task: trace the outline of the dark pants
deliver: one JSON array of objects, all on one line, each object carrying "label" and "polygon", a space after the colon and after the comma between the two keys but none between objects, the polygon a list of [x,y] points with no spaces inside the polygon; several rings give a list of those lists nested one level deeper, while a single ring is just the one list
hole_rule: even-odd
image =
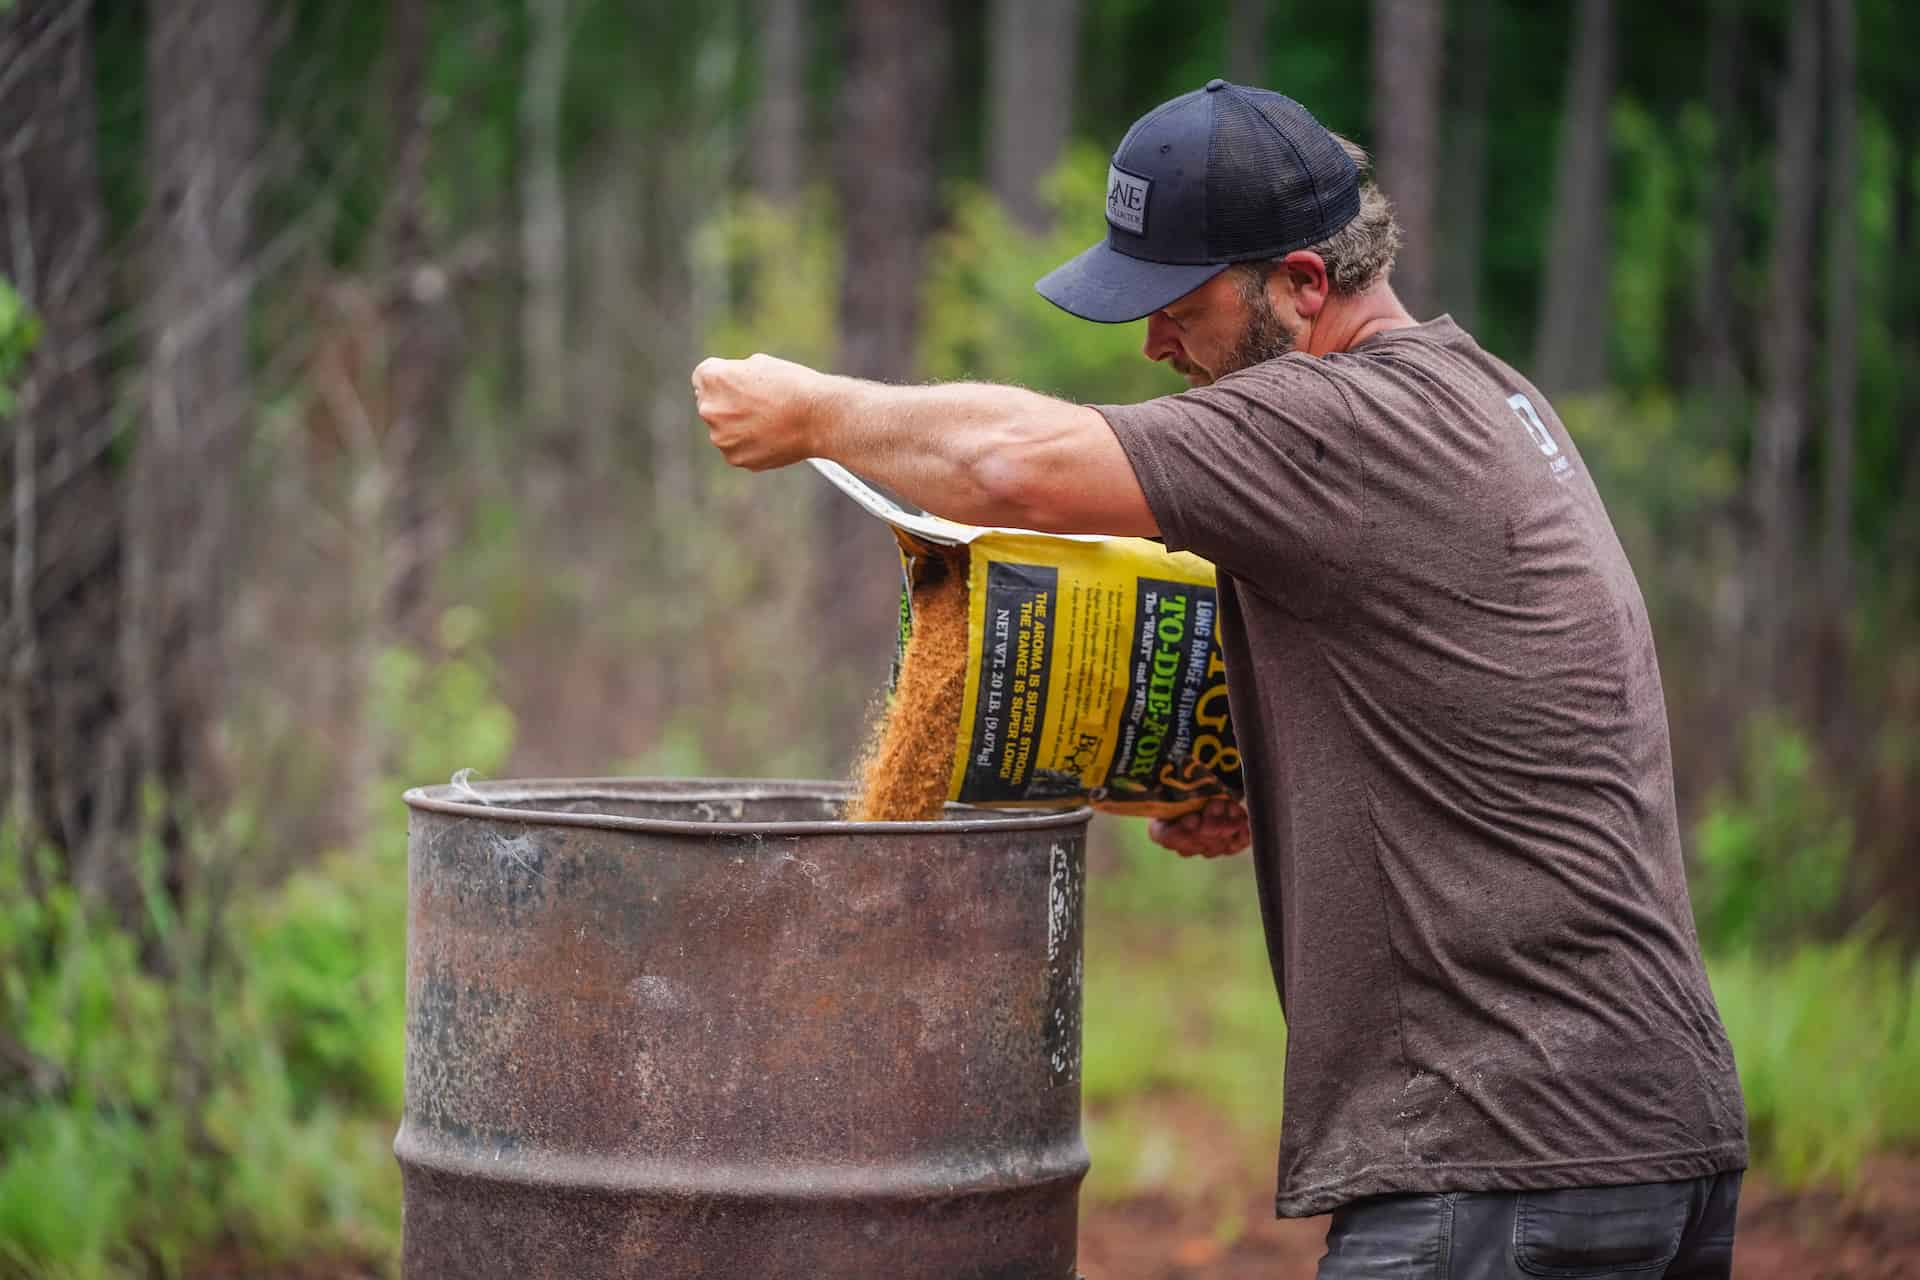
[{"label": "dark pants", "polygon": [[1381,1196],[1353,1202],[1334,1211],[1318,1280],[1726,1280],[1731,1276],[1736,1211],[1741,1175],[1734,1172],[1675,1182],[1535,1192],[1457,1193]]}]

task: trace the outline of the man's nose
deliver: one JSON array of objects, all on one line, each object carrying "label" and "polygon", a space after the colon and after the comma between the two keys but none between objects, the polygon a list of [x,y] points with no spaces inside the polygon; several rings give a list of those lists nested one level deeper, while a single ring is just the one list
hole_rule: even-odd
[{"label": "man's nose", "polygon": [[1179,348],[1173,324],[1163,311],[1157,311],[1148,315],[1146,337],[1142,352],[1148,359],[1157,362],[1167,360],[1178,352]]}]

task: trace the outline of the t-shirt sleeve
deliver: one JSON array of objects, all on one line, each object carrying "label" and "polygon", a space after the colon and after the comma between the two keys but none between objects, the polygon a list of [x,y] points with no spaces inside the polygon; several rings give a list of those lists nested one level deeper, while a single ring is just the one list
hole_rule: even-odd
[{"label": "t-shirt sleeve", "polygon": [[1095,406],[1120,440],[1170,550],[1190,550],[1255,585],[1275,584],[1347,559],[1360,523],[1360,478],[1352,413],[1336,385],[1305,356],[1288,356],[1233,374],[1209,386],[1137,404]]}]

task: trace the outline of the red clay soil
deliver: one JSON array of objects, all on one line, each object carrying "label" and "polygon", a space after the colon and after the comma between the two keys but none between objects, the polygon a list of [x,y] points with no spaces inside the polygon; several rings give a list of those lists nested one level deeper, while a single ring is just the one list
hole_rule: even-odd
[{"label": "red clay soil", "polygon": [[[1824,1192],[1788,1193],[1750,1177],[1745,1190],[1736,1247],[1735,1275],[1741,1280],[1920,1280],[1920,1158],[1887,1158],[1873,1162],[1851,1195]],[[1079,1267],[1087,1280],[1309,1280],[1323,1249],[1326,1219],[1274,1221],[1264,1189],[1248,1187],[1245,1192],[1244,1229],[1225,1239],[1218,1229],[1225,1197],[1197,1195],[1180,1203],[1159,1194],[1103,1205],[1082,1215]]]},{"label": "red clay soil", "polygon": [[[1174,1195],[1157,1192],[1082,1208],[1079,1242],[1080,1271],[1087,1280],[1311,1280],[1323,1251],[1327,1218],[1275,1221],[1271,1208],[1272,1178],[1265,1149],[1251,1155],[1247,1137],[1196,1097],[1170,1092],[1151,1097],[1130,1110],[1131,1121],[1176,1134],[1181,1154]],[[1871,1160],[1853,1191],[1786,1191],[1750,1173],[1743,1188],[1734,1275],[1741,1280],[1920,1280],[1920,1152]]]},{"label": "red clay soil", "polygon": [[376,1262],[342,1257],[322,1257],[291,1261],[268,1261],[248,1251],[236,1248],[225,1250],[201,1259],[183,1273],[192,1280],[383,1280],[387,1273]]},{"label": "red clay soil", "polygon": [[[1158,1193],[1090,1207],[1082,1213],[1079,1268],[1086,1280],[1311,1280],[1323,1247],[1326,1219],[1275,1221],[1271,1214],[1270,1190],[1228,1157],[1192,1169],[1178,1199]],[[1786,1192],[1750,1176],[1743,1197],[1734,1274],[1741,1280],[1920,1280],[1920,1155],[1879,1159],[1870,1164],[1854,1192]],[[185,1274],[207,1280],[380,1280],[382,1269],[364,1260],[319,1258],[272,1265],[238,1250],[205,1258]],[[1193,1106],[1171,1107],[1183,1125],[1218,1131],[1221,1127]],[[1220,1151],[1208,1140],[1218,1134],[1196,1134],[1202,1149]]]}]

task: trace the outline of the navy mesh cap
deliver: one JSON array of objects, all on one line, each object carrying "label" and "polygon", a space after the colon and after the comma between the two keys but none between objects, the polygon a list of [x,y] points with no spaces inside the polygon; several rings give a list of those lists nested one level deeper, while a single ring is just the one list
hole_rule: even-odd
[{"label": "navy mesh cap", "polygon": [[1107,238],[1040,279],[1035,287],[1043,297],[1076,316],[1109,324],[1137,320],[1171,303],[1235,262],[1271,258],[1318,243],[1344,227],[1359,211],[1359,173],[1343,147],[1305,108],[1280,93],[1215,81],[1161,105],[1134,123],[1113,156],[1107,183]]}]

